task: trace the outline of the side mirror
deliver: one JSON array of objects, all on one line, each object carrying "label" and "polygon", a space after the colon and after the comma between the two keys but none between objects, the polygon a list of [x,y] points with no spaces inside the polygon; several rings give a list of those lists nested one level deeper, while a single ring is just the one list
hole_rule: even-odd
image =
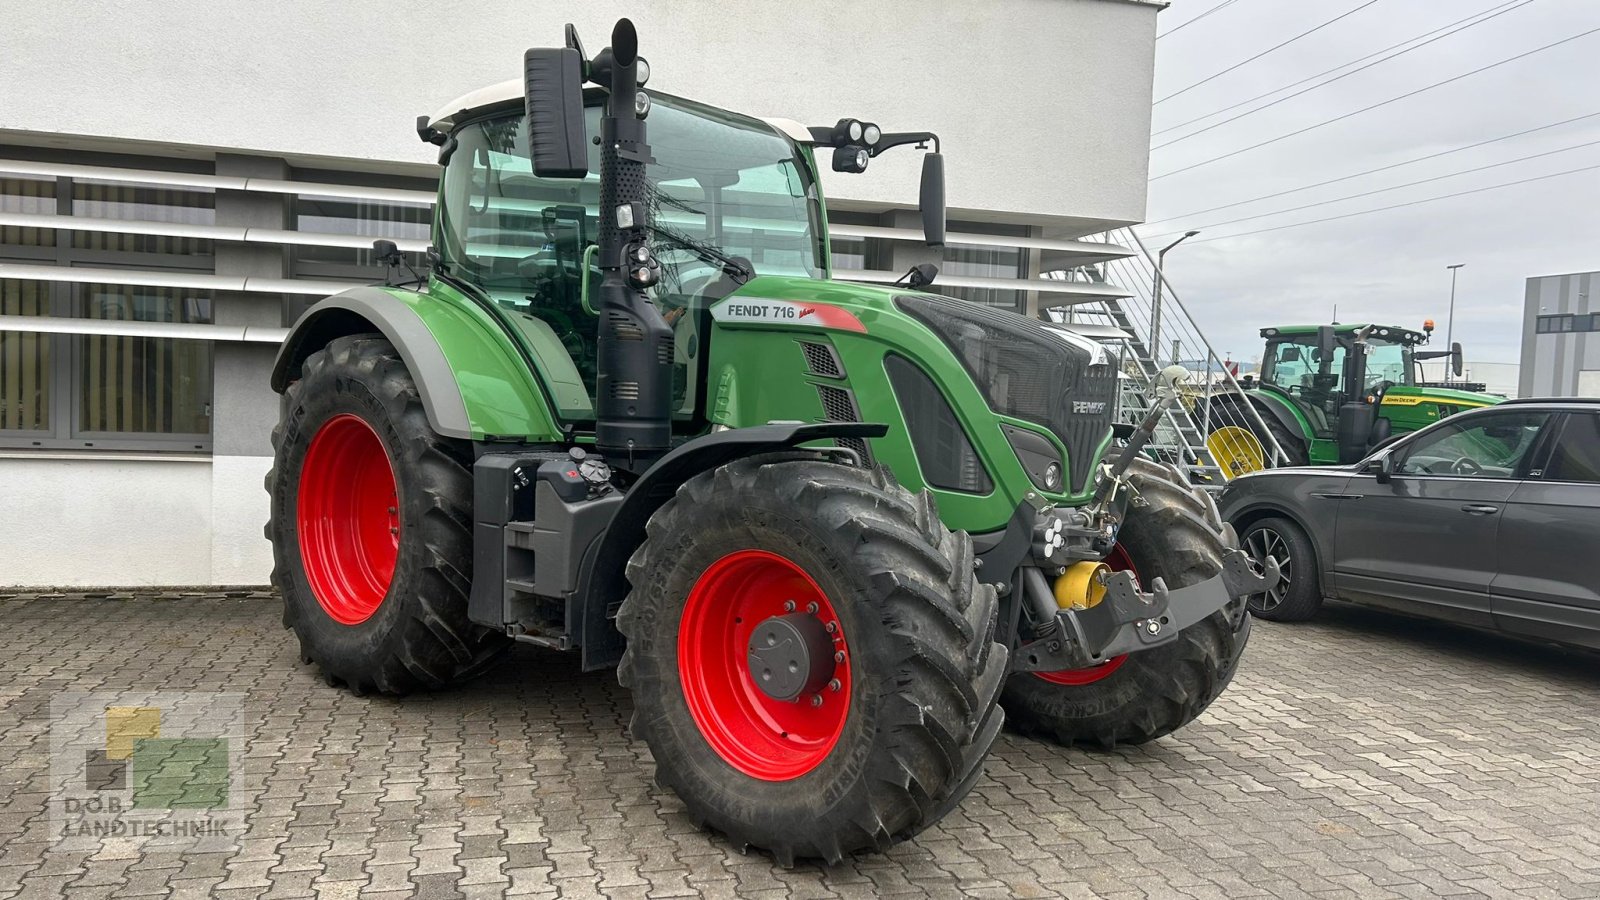
[{"label": "side mirror", "polygon": [[1458,342],[1453,342],[1450,351],[1451,363],[1451,368],[1455,377],[1461,377],[1464,372],[1464,358],[1462,345]]},{"label": "side mirror", "polygon": [[1390,483],[1395,472],[1395,462],[1392,454],[1385,454],[1367,466],[1367,470],[1375,475],[1376,482],[1380,484],[1386,484]]},{"label": "side mirror", "polygon": [[1318,327],[1317,338],[1317,361],[1322,367],[1323,373],[1330,372],[1336,344],[1336,332],[1334,327],[1330,325],[1326,325]]},{"label": "side mirror", "polygon": [[935,150],[924,154],[919,195],[919,204],[926,244],[933,247],[943,247],[946,239],[946,207],[943,155]]},{"label": "side mirror", "polygon": [[378,239],[373,242],[372,248],[375,260],[389,266],[398,265],[403,258],[394,241],[386,239]]},{"label": "side mirror", "polygon": [[565,48],[531,48],[525,54],[526,127],[534,175],[547,178],[582,178],[588,174],[588,165],[582,92],[583,78],[583,59],[578,49]]}]

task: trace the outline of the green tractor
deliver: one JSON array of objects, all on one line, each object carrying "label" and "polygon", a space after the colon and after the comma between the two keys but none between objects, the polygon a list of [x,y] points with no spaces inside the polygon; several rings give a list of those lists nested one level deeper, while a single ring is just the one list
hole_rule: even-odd
[{"label": "green tractor", "polygon": [[1356,462],[1390,437],[1415,431],[1455,412],[1499,403],[1502,398],[1485,393],[1484,383],[1423,381],[1419,365],[1423,360],[1448,358],[1455,377],[1463,375],[1462,345],[1455,342],[1449,350],[1423,351],[1434,329],[1430,319],[1421,331],[1374,324],[1267,327],[1259,333],[1267,341],[1259,375],[1242,377],[1239,390],[1213,391],[1196,411],[1203,420],[1207,449],[1227,479],[1272,465],[1327,465]]},{"label": "green tractor", "polygon": [[480,90],[419,121],[419,136],[438,146],[442,170],[428,271],[402,279],[403,258],[379,241],[394,283],[352,289],[314,305],[292,328],[272,375],[282,403],[269,488],[276,585],[305,661],[357,693],[442,688],[479,674],[514,641],[574,654],[585,671],[615,666],[633,698],[631,729],[696,821],[789,862],[887,846],[936,822],[970,790],[1003,721],[1062,743],[1106,747],[1149,741],[1193,720],[1229,683],[1250,629],[1243,598],[1275,582],[1275,570],[1254,571],[1207,495],[1141,454],[1156,414],[1114,441],[1117,371],[1101,347],[1044,322],[919,291],[937,273],[919,266],[904,287],[833,282],[816,157],[825,152],[838,172],[861,172],[876,155],[904,144],[925,148],[921,204],[927,240],[944,241],[943,167],[933,133],[892,133],[854,118],[819,127],[750,117],[651,91],[632,24],[620,21],[607,48],[590,59],[569,25],[565,47],[527,50],[522,81]]}]

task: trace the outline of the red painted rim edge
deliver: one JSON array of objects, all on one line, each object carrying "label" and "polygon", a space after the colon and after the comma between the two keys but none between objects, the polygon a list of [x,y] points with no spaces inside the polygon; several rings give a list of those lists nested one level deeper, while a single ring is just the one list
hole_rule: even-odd
[{"label": "red painted rim edge", "polygon": [[[754,549],[732,552],[706,567],[685,600],[678,636],[678,670],[687,708],[710,748],[735,770],[764,781],[788,781],[809,773],[829,756],[844,731],[851,694],[851,661],[843,626],[827,596],[801,567],[779,554]],[[784,601],[793,601],[800,612],[815,602],[819,620],[836,625],[832,637],[837,653],[845,654],[833,673],[841,688],[821,691],[822,706],[812,706],[807,697],[788,703],[767,696],[757,688],[748,671],[747,646],[754,628],[768,617],[785,614]]]},{"label": "red painted rim edge", "polygon": [[352,414],[339,414],[325,421],[313,437],[301,467],[296,506],[301,561],[313,596],[328,616],[343,625],[357,625],[369,619],[381,606],[394,576],[400,537],[397,488],[392,464],[377,432],[364,419]]},{"label": "red painted rim edge", "polygon": [[[1065,686],[1079,686],[1095,683],[1108,677],[1120,668],[1128,658],[1127,653],[1112,658],[1101,664],[1080,669],[1034,672],[1035,676],[1047,682]],[[1129,554],[1120,543],[1114,546],[1104,562],[1115,571],[1133,571],[1136,578],[1138,574]]]}]

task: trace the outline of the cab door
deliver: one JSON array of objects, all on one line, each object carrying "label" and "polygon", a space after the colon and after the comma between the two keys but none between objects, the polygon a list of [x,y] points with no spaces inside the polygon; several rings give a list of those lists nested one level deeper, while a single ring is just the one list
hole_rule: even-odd
[{"label": "cab door", "polygon": [[1503,512],[1525,474],[1530,455],[1549,416],[1546,412],[1506,410],[1472,416],[1426,430],[1392,450],[1393,473],[1388,483],[1381,483],[1373,466],[1351,478],[1343,491],[1337,523],[1333,566],[1335,592],[1343,598],[1490,628],[1494,623],[1488,589],[1498,573],[1499,533]]},{"label": "cab door", "polygon": [[1499,571],[1491,586],[1492,608],[1496,622],[1507,631],[1552,640],[1600,648],[1600,410],[1568,413],[1559,424],[1548,455],[1512,495],[1501,521]]}]

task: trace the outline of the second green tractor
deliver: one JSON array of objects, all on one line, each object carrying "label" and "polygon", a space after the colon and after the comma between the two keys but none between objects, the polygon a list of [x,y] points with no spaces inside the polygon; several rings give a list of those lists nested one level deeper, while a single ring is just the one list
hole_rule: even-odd
[{"label": "second green tractor", "polygon": [[1485,393],[1485,385],[1460,381],[1428,382],[1420,375],[1423,361],[1446,358],[1455,378],[1463,373],[1462,347],[1458,342],[1446,350],[1425,350],[1434,326],[1430,319],[1421,332],[1397,326],[1366,324],[1275,326],[1260,330],[1266,345],[1259,373],[1240,379],[1239,390],[1218,387],[1196,405],[1209,452],[1225,479],[1273,465],[1330,465],[1355,462],[1390,438],[1415,431],[1455,412],[1496,404],[1503,398]]},{"label": "second green tractor", "polygon": [[833,281],[818,161],[852,174],[895,146],[925,148],[921,208],[928,242],[944,241],[943,163],[937,136],[848,119],[820,126],[745,116],[650,90],[633,25],[622,20],[605,49],[590,57],[569,25],[565,47],[528,50],[522,79],[466,95],[417,125],[442,163],[432,248],[410,281],[352,289],[315,305],[291,330],[272,377],[282,397],[269,485],[276,584],[305,659],[358,693],[440,688],[479,675],[514,641],[576,654],[585,670],[615,667],[632,696],[632,730],[694,819],[788,862],[885,847],[935,823],[971,789],[1003,721],[1062,744],[1106,748],[1149,741],[1190,722],[1232,678],[1251,625],[1242,598],[1272,585],[1276,570],[1254,572],[1209,497],[1140,453],[1156,417],[1115,435],[1117,368],[1100,346],[1039,320],[922,292],[934,272],[919,268],[902,288]]}]

